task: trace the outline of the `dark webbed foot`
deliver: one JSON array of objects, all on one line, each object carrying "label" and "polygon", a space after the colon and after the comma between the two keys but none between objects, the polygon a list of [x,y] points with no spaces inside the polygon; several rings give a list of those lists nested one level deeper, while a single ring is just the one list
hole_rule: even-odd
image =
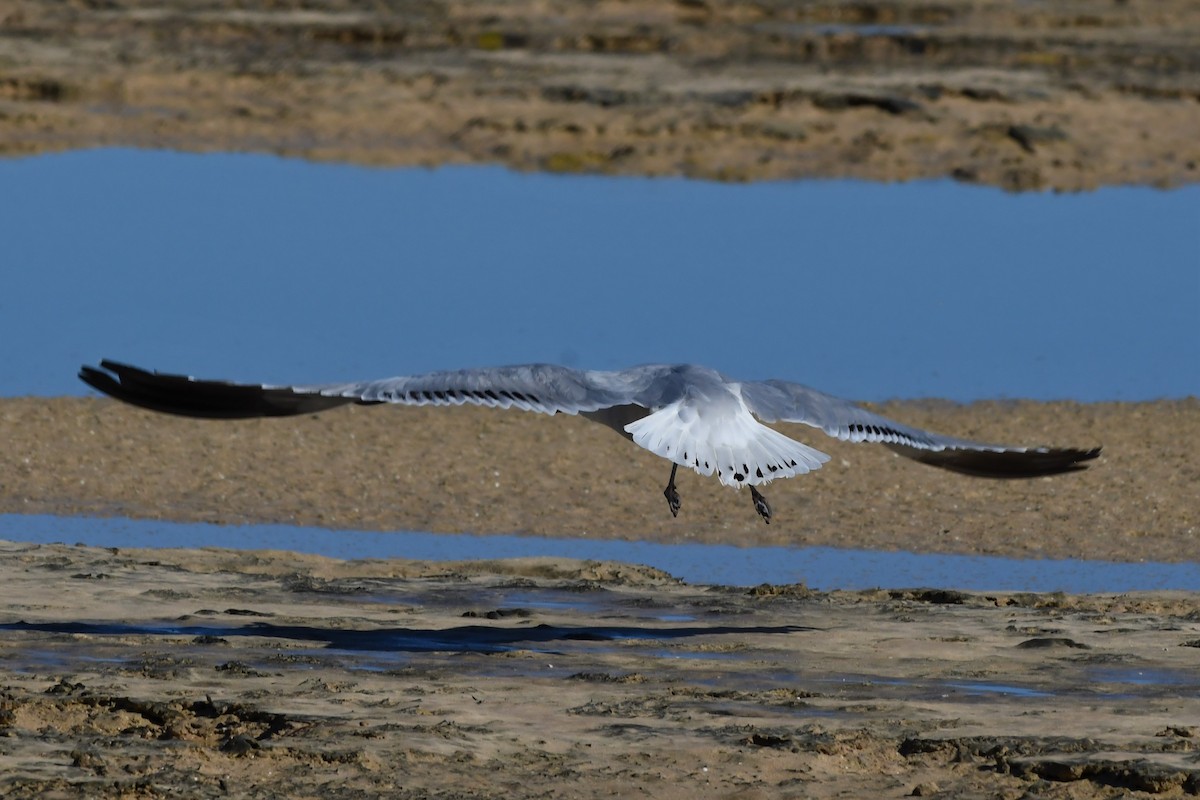
[{"label": "dark webbed foot", "polygon": [[677,517],[681,504],[680,496],[675,485],[675,480],[678,464],[673,464],[669,481],[664,491],[664,495],[667,501],[673,517]]},{"label": "dark webbed foot", "polygon": [[681,502],[679,493],[674,485],[670,485],[665,488],[664,493],[673,517],[677,517],[679,511],[681,506]]},{"label": "dark webbed foot", "polygon": [[772,516],[772,509],[764,496],[758,491],[756,487],[750,486],[753,503],[756,511],[762,518],[765,524],[769,524]]}]

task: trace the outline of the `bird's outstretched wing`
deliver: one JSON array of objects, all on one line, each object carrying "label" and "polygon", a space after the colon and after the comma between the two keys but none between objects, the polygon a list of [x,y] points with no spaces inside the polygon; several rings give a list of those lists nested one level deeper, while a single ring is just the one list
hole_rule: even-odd
[{"label": "bird's outstretched wing", "polygon": [[353,403],[361,404],[394,403],[412,405],[475,405],[550,413],[576,414],[632,404],[653,375],[645,369],[610,372],[581,371],[555,365],[539,364],[439,372],[351,383],[298,386],[276,386],[203,379],[149,371],[110,360],[102,360],[99,367],[83,366],[78,376],[91,387],[125,402],[157,411],[192,417],[228,419],[305,414]]},{"label": "bird's outstretched wing", "polygon": [[874,413],[843,399],[798,384],[777,380],[742,383],[741,391],[749,409],[764,422],[782,421],[810,425],[844,441],[882,443],[902,455],[927,464],[963,473],[989,477],[1027,477],[1060,473],[1084,468],[1083,462],[1097,457],[1101,451],[1099,447],[1088,449],[1016,446],[981,442],[946,436],[906,425]]},{"label": "bird's outstretched wing", "polygon": [[352,398],[326,397],[317,392],[304,392],[285,387],[272,387],[213,380],[200,380],[187,376],[154,372],[109,360],[103,360],[99,367],[83,366],[78,377],[96,390],[127,403],[152,410],[184,416],[220,419],[235,419],[272,416],[286,416],[311,413],[354,402]]}]

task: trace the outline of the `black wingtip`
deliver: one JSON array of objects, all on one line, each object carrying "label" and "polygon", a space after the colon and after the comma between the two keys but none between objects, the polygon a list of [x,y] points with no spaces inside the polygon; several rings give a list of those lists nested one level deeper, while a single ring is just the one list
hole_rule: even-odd
[{"label": "black wingtip", "polygon": [[887,445],[902,455],[932,466],[978,477],[1005,478],[1028,478],[1067,473],[1088,468],[1086,462],[1099,457],[1102,447],[1084,449],[1074,448],[1041,448],[1022,451],[1007,451],[997,452],[980,450],[952,449],[937,451],[922,450],[901,445]]},{"label": "black wingtip", "polygon": [[325,396],[315,393],[214,380],[200,380],[182,375],[154,372],[104,358],[98,367],[83,365],[78,374],[79,378],[97,391],[129,404],[154,411],[190,417],[217,419],[239,419],[312,413],[350,403],[352,399]]},{"label": "black wingtip", "polygon": [[91,366],[83,365],[80,369],[78,376],[83,382],[100,392],[111,395],[113,391],[118,385],[111,375],[101,370]]}]

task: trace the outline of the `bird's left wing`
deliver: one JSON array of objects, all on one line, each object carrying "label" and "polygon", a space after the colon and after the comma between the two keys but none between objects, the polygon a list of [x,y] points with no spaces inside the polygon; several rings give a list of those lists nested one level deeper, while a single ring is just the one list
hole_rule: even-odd
[{"label": "bird's left wing", "polygon": [[964,473],[992,477],[1026,477],[1064,472],[1082,468],[1081,462],[1096,458],[1102,449],[1098,447],[1089,449],[1016,446],[981,442],[948,436],[909,426],[870,411],[843,399],[798,384],[777,380],[741,383],[742,396],[751,412],[765,422],[782,421],[810,425],[844,441],[882,443],[902,455],[924,463]]},{"label": "bird's left wing", "polygon": [[78,376],[93,388],[127,403],[162,412],[186,416],[229,419],[312,413],[345,404],[396,403],[410,405],[475,405],[550,413],[576,414],[633,403],[643,381],[622,378],[626,373],[589,372],[548,364],[536,364],[439,372],[349,383],[281,386],[201,379],[146,370],[105,359],[98,367],[83,366]]}]

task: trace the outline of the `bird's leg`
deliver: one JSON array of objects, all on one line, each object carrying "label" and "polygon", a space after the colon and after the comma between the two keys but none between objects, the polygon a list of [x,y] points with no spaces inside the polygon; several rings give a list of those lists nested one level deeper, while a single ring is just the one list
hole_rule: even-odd
[{"label": "bird's leg", "polygon": [[678,464],[673,464],[669,481],[664,491],[664,495],[666,498],[673,517],[677,517],[681,504],[680,497],[675,485],[675,480]]},{"label": "bird's leg", "polygon": [[750,486],[752,499],[755,509],[766,524],[770,524],[772,513],[772,509],[764,496],[759,492],[755,486]]}]

